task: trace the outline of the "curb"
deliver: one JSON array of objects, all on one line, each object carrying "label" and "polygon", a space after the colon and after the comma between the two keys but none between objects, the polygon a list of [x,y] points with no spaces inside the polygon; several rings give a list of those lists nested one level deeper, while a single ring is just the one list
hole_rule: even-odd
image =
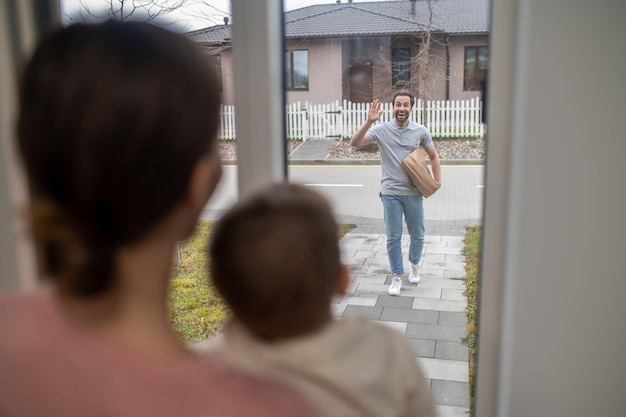
[{"label": "curb", "polygon": [[[319,159],[301,160],[303,159],[293,160],[288,159],[288,165],[380,165],[380,159]],[[480,159],[470,159],[462,160],[448,159],[440,161],[441,165],[484,165],[484,160]],[[237,165],[237,160],[231,159],[227,160],[222,160],[222,165]],[[428,162],[429,166],[430,162]]]}]

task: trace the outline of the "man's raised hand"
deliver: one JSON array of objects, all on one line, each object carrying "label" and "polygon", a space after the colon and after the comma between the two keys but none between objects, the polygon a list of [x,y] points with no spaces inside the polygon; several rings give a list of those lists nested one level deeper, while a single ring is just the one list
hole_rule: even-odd
[{"label": "man's raised hand", "polygon": [[382,115],[382,110],[379,109],[381,105],[378,99],[374,99],[370,105],[369,109],[368,110],[368,120],[371,122],[375,122],[380,119],[381,113]]}]

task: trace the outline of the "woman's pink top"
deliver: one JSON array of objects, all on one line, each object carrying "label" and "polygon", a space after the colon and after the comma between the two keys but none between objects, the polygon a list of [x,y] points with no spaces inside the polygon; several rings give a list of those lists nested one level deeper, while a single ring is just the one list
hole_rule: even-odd
[{"label": "woman's pink top", "polygon": [[183,359],[166,359],[149,356],[104,339],[67,322],[62,315],[53,297],[46,290],[28,294],[0,295],[0,416],[7,417],[37,416],[58,417],[91,416],[139,417],[252,416],[320,416],[317,412],[297,394],[287,387],[240,373],[217,364],[193,358]]}]

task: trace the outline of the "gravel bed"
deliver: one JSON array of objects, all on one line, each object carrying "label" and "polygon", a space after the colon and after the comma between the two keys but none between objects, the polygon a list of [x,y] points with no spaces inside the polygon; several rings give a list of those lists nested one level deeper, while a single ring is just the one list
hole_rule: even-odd
[{"label": "gravel bed", "polygon": [[[485,155],[485,145],[484,140],[435,140],[434,144],[442,160],[463,160],[467,159],[476,160],[483,160]],[[376,145],[369,145],[359,149],[353,149],[347,141],[341,141],[333,148],[330,151],[327,159],[380,159],[380,154]]]},{"label": "gravel bed", "polygon": [[[434,144],[442,160],[483,160],[485,156],[485,141],[481,139],[479,140],[435,140]],[[339,141],[329,152],[327,159],[337,160],[346,159],[380,159],[380,155],[376,145],[370,145],[357,150],[352,148],[347,141]],[[232,160],[236,159],[236,141],[219,141],[219,150],[221,158],[225,160]],[[290,153],[302,143],[294,141],[288,141],[288,152]]]}]

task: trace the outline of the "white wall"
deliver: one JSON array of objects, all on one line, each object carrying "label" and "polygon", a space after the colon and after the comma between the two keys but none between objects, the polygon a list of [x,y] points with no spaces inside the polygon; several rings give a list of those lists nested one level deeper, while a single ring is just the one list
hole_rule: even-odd
[{"label": "white wall", "polygon": [[626,91],[623,23],[626,19],[626,2],[610,0],[494,0],[491,73],[485,223],[477,416],[625,416],[624,402],[626,367],[626,264],[623,260],[626,234],[626,178],[624,122]]},{"label": "white wall", "polygon": [[288,50],[303,49],[308,50],[309,77],[309,89],[306,91],[296,91],[298,90],[287,91],[286,98],[288,104],[299,102],[303,103],[307,101],[313,104],[327,104],[342,100],[342,42],[338,39],[308,39],[310,40],[289,41],[287,44]]},{"label": "white wall", "polygon": [[[480,90],[470,91],[472,90],[464,91],[465,46],[488,46],[488,55],[489,51],[488,40],[486,36],[450,36],[449,55],[450,53],[450,100],[460,100],[471,99],[476,97],[483,96]],[[439,94],[445,97],[445,91]],[[445,65],[443,70],[445,72]]]}]

